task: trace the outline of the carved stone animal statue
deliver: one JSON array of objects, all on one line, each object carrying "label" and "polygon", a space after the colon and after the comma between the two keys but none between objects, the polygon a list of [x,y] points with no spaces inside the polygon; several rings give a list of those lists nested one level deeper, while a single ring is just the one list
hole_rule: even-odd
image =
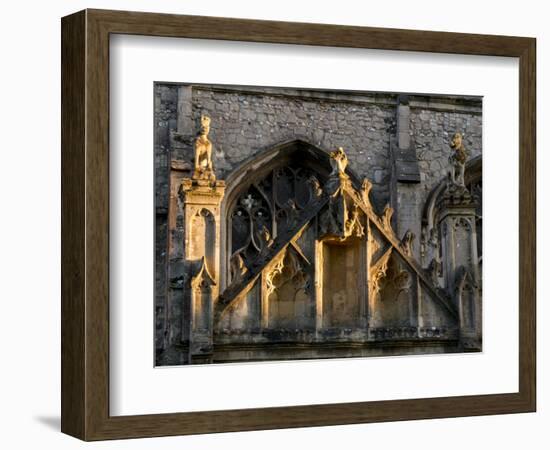
[{"label": "carved stone animal statue", "polygon": [[463,135],[457,132],[453,136],[450,146],[453,151],[449,157],[449,161],[451,165],[450,178],[452,183],[460,186],[464,186],[464,179],[465,165],[469,155],[463,143]]},{"label": "carved stone animal statue", "polygon": [[214,180],[215,177],[213,169],[211,156],[212,152],[212,144],[208,137],[210,126],[210,117],[203,115],[201,118],[201,127],[199,136],[196,140],[195,145],[195,169],[193,178],[198,179],[207,179]]}]

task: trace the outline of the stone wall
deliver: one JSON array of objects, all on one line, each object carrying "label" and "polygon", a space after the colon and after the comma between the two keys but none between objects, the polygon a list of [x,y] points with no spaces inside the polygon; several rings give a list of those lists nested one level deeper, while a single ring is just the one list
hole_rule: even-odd
[{"label": "stone wall", "polygon": [[201,113],[207,113],[212,119],[211,139],[215,144],[214,164],[220,177],[224,177],[244,161],[260,151],[285,141],[301,139],[327,151],[343,146],[346,150],[352,168],[361,178],[367,177],[374,182],[373,194],[382,202],[388,199],[389,153],[389,136],[394,120],[394,108],[390,105],[391,97],[387,97],[377,103],[371,98],[357,100],[320,95],[315,99],[293,95],[270,95],[250,93],[234,93],[197,88],[193,90],[193,119],[197,122]]},{"label": "stone wall", "polygon": [[481,154],[482,146],[482,125],[481,104],[479,107],[462,110],[455,106],[446,110],[433,110],[422,107],[411,108],[410,129],[410,136],[416,151],[421,178],[420,189],[423,193],[423,201],[432,188],[444,178],[450,169],[449,156],[449,144],[453,134],[457,131],[464,133],[464,143],[470,154],[471,159]]},{"label": "stone wall", "polygon": [[[213,162],[219,178],[224,178],[244,161],[265,149],[285,141],[301,139],[328,151],[340,146],[344,147],[350,160],[350,167],[360,178],[367,177],[373,182],[374,205],[383,206],[390,199],[390,138],[396,134],[397,94],[364,93],[334,94],[330,92],[290,90],[189,86],[182,87],[174,84],[156,84],[155,89],[155,136],[156,190],[157,206],[167,207],[169,154],[171,149],[172,159],[181,160],[183,164],[192,162],[192,144],[201,114],[208,114],[212,118],[211,139],[214,144]],[[465,133],[465,143],[473,158],[481,153],[481,98],[458,99],[451,97],[415,96],[411,102],[410,129],[411,142],[416,150],[421,177],[421,191],[429,192],[448,172],[449,140],[454,132],[459,131]],[[178,98],[183,90],[187,90],[185,102],[178,115]]]},{"label": "stone wall", "polygon": [[[154,86],[155,104],[155,201],[156,223],[155,233],[156,269],[155,277],[156,337],[157,356],[162,353],[162,363],[175,364],[182,362],[175,349],[182,336],[182,309],[178,301],[171,301],[170,266],[177,263],[168,246],[169,238],[183,228],[181,211],[174,211],[174,192],[169,192],[174,179],[191,176],[194,155],[193,144],[199,129],[200,117],[204,113],[211,118],[210,140],[213,144],[213,163],[218,179],[226,179],[231,172],[256,155],[283,142],[300,139],[328,152],[342,145],[349,159],[349,168],[361,179],[366,176],[373,184],[371,198],[375,208],[379,213],[388,202],[396,209],[395,219],[399,220],[400,201],[408,203],[402,208],[403,223],[420,223],[424,204],[431,190],[445,178],[449,167],[449,141],[456,130],[465,134],[464,142],[472,157],[481,154],[482,138],[482,103],[480,98],[409,95],[410,114],[407,120],[410,145],[420,177],[418,182],[401,183],[392,177],[394,143],[398,140],[397,132],[399,95],[391,93],[333,92],[314,90],[192,85],[161,83]],[[396,223],[401,238],[402,228]],[[414,229],[418,239],[420,233]]]}]

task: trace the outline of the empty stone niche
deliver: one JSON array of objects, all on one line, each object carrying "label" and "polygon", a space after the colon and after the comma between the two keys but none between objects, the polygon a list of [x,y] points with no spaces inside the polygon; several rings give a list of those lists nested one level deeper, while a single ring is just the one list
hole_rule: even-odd
[{"label": "empty stone niche", "polygon": [[338,327],[343,328],[355,328],[361,326],[362,309],[361,305],[364,300],[364,278],[361,273],[361,269],[364,250],[360,240],[352,240],[344,243],[330,241],[322,243],[323,285],[322,294],[323,324],[324,328]]},{"label": "empty stone niche", "polygon": [[204,255],[206,262],[209,271],[213,271],[215,267],[215,220],[211,212],[204,208],[196,212],[192,219],[191,230],[191,235],[189,245],[189,258],[192,259],[196,258],[199,259]]}]

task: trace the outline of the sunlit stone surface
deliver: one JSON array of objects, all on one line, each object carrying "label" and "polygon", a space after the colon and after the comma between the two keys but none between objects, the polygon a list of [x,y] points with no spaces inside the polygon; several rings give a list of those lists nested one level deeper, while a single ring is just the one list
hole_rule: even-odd
[{"label": "sunlit stone surface", "polygon": [[250,361],[480,351],[482,346],[481,221],[481,99],[452,97],[245,87],[157,84],[155,90],[156,281],[155,285],[156,365],[169,365]]}]

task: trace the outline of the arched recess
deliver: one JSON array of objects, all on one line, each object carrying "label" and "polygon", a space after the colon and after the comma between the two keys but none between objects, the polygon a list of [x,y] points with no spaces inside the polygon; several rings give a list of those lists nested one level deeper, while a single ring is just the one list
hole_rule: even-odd
[{"label": "arched recess", "polygon": [[200,259],[203,255],[208,269],[213,275],[216,267],[215,254],[215,219],[211,211],[205,208],[199,208],[191,218],[191,224],[190,228],[191,232],[189,242],[189,255],[191,259]]},{"label": "arched recess", "polygon": [[[466,163],[465,174],[465,184],[476,201],[477,206],[476,211],[476,228],[478,251],[478,256],[480,267],[482,263],[482,156],[480,155],[473,158]],[[424,206],[422,220],[422,234],[421,245],[426,249],[431,246],[435,247],[437,239],[435,223],[437,215],[437,204],[439,199],[447,185],[447,178],[444,178],[440,183],[433,188],[428,197]],[[424,266],[431,261],[431,257],[427,251],[424,251],[422,257]]]},{"label": "arched recess", "polygon": [[[232,267],[235,271],[235,254],[242,255],[245,263],[259,253],[269,240],[276,238],[283,228],[291,226],[293,215],[306,207],[312,196],[313,190],[322,188],[331,171],[329,152],[302,140],[294,140],[269,147],[247,160],[226,178],[226,191],[221,207],[221,284],[222,290],[230,283]],[[359,178],[348,168],[348,174],[356,188],[360,186]]]}]

